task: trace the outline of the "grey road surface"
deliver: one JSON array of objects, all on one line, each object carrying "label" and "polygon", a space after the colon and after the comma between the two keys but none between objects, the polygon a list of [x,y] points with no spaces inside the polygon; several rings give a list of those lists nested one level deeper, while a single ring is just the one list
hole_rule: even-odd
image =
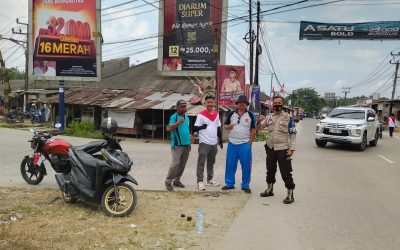
[{"label": "grey road surface", "polygon": [[[282,204],[286,191],[278,171],[274,197],[264,198],[259,197],[259,193],[265,189],[265,154],[262,141],[253,145],[253,170],[251,184],[253,194],[225,236],[219,242],[215,242],[215,249],[398,249],[400,245],[400,190],[400,138],[389,138],[386,134],[376,147],[368,147],[365,152],[359,152],[351,148],[330,144],[325,148],[317,148],[314,143],[315,120],[304,119],[298,127],[298,135],[297,150],[293,161],[295,186],[295,204],[287,205]],[[144,142],[144,140],[128,139],[122,142],[122,147],[132,157],[134,164],[131,174],[138,180],[140,189],[164,190],[164,180],[171,160],[170,149],[167,143]],[[0,128],[0,167],[2,171],[0,178],[0,186],[32,187],[24,182],[19,171],[19,165],[23,156],[31,152],[27,140],[32,136],[26,131]],[[187,186],[187,190],[196,190],[195,172],[197,157],[197,146],[194,144],[182,181]],[[226,144],[224,150],[218,152],[216,166],[216,179],[223,184],[225,164]],[[52,169],[48,166],[48,175],[38,187],[57,187]],[[74,145],[80,145],[91,140],[63,136]],[[239,188],[241,175],[239,166],[236,179]],[[208,188],[208,190],[219,190],[219,188]]]},{"label": "grey road surface", "polygon": [[[398,191],[400,187],[400,138],[389,138],[386,134],[376,147],[369,147],[363,152],[359,152],[351,148],[338,146],[330,144],[325,148],[317,148],[314,143],[315,120],[304,119],[298,128],[297,150],[293,161],[295,186],[295,203],[288,205],[282,203],[286,192],[283,182],[278,173],[274,197],[262,198],[255,192],[228,232],[221,241],[217,243],[215,249],[344,249],[399,249],[400,243],[400,195]],[[263,172],[257,169],[253,173],[253,190],[258,191],[265,187]]]}]

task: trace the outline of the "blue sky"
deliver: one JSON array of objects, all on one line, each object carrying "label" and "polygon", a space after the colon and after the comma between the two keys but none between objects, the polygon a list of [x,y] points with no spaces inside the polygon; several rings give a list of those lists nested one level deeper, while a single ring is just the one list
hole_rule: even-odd
[{"label": "blue sky", "polygon": [[[322,6],[272,15],[263,16],[264,39],[271,49],[272,59],[277,76],[288,92],[300,87],[314,87],[319,93],[334,92],[343,97],[342,87],[353,87],[350,96],[369,95],[379,90],[382,96],[389,96],[391,90],[389,86],[392,81],[395,67],[387,62],[392,58],[388,56],[391,51],[400,52],[400,41],[317,41],[299,40],[299,20],[323,22],[342,22],[399,21],[400,0],[349,0],[338,3]],[[105,42],[145,37],[158,33],[158,0],[145,0],[155,6],[147,4],[142,0],[138,0],[122,6],[105,10],[102,14],[102,31]],[[107,45],[103,47],[103,60],[127,56],[131,57],[131,64],[143,62],[157,57],[157,38],[142,41],[116,45]],[[243,21],[230,23],[227,36],[229,41],[227,53],[227,64],[238,65],[249,64],[245,60],[248,56],[247,46],[242,39],[248,28],[248,23]],[[0,33],[10,37],[10,29],[16,17],[27,20],[27,0],[5,1],[1,0],[0,15]],[[18,49],[8,42],[0,41],[0,47],[8,65],[23,68],[23,51]],[[264,53],[261,60],[262,68],[260,78],[260,86],[265,92],[269,92],[271,67]],[[229,18],[246,15],[249,7],[244,0],[230,0],[228,10]],[[261,10],[267,10],[295,0],[261,0]],[[127,0],[102,0],[102,7],[106,8],[115,4],[127,2]],[[329,0],[315,0],[295,6],[297,7],[326,2]],[[372,75],[367,81],[363,80],[380,65],[376,74]],[[274,79],[275,90],[279,88]],[[400,91],[395,95],[400,96]]]}]

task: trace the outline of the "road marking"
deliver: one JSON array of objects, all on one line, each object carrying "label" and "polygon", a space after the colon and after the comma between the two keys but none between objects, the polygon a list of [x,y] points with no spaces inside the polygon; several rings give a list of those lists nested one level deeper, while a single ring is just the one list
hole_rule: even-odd
[{"label": "road marking", "polygon": [[394,162],[385,157],[381,155],[378,155],[378,156],[391,164],[394,164]]}]

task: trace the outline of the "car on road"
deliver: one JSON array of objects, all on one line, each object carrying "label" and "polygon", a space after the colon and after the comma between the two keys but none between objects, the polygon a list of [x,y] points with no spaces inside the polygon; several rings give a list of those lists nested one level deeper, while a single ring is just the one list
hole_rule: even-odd
[{"label": "car on road", "polygon": [[316,126],[315,141],[318,147],[325,147],[328,142],[340,144],[351,144],[356,146],[360,151],[364,151],[368,144],[371,146],[376,146],[378,142],[380,129],[379,121],[378,121],[376,113],[373,109],[361,107],[338,107],[331,111],[326,118],[322,119]]}]

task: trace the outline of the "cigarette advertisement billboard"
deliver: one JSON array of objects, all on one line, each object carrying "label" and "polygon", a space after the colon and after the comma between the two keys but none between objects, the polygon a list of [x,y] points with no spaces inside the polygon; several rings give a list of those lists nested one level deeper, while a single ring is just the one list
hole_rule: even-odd
[{"label": "cigarette advertisement billboard", "polygon": [[350,40],[373,40],[396,39],[400,39],[400,21],[386,21],[376,22],[354,23],[323,23],[315,22],[301,21],[300,26],[300,40],[304,39],[315,40],[345,39]]},{"label": "cigarette advertisement billboard", "polygon": [[230,106],[236,105],[235,103],[238,97],[245,94],[245,66],[218,65],[218,97],[219,105]]},{"label": "cigarette advertisement billboard", "polygon": [[54,80],[87,81],[99,81],[101,78],[101,55],[100,32],[100,0],[31,0],[29,3],[29,50],[30,58],[29,73],[31,78],[35,80]]},{"label": "cigarette advertisement billboard", "polygon": [[159,55],[158,70],[164,75],[179,76],[198,75],[208,76],[215,75],[215,73],[218,63],[224,63],[225,53],[226,23],[226,16],[222,10],[227,0],[163,0],[160,5],[161,6],[159,31],[160,35],[159,42]]}]

